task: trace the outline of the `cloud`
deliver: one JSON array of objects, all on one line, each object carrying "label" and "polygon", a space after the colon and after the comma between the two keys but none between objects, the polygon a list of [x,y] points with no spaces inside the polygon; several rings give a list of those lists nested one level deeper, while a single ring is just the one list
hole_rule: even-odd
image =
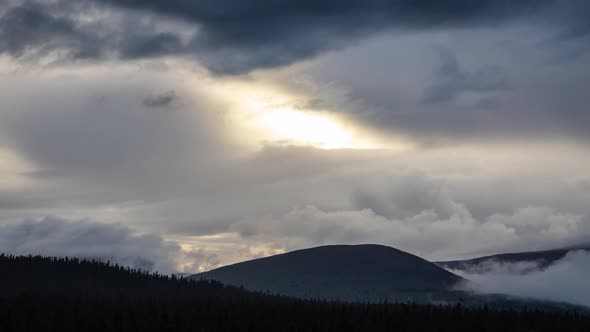
[{"label": "cloud", "polygon": [[62,64],[66,60],[107,60],[113,58],[127,59],[150,58],[162,55],[182,55],[186,50],[178,29],[158,30],[153,18],[134,15],[121,15],[95,6],[89,1],[78,1],[63,0],[53,1],[18,0],[10,1],[0,13],[0,52],[8,54],[26,61],[38,61],[47,57]]},{"label": "cloud", "polygon": [[438,47],[437,52],[441,58],[442,62],[436,72],[436,76],[434,84],[428,88],[423,98],[423,102],[428,103],[450,102],[461,94],[469,92],[482,94],[507,89],[508,83],[503,74],[501,69],[493,66],[488,66],[473,72],[465,71],[461,69],[455,56],[451,50]]},{"label": "cloud", "polygon": [[461,272],[457,272],[456,270],[451,270],[457,273],[470,274],[468,275],[479,274],[477,275],[486,274],[498,274],[521,275],[538,272],[542,269],[543,261],[536,261],[510,262],[498,261],[494,259],[487,259],[475,264],[470,264],[462,267]]},{"label": "cloud", "polygon": [[389,1],[377,0],[315,1],[307,0],[294,2],[286,0],[279,1],[257,0],[242,1],[239,5],[232,1],[196,1],[179,0],[162,2],[153,0],[132,1],[118,0],[89,0],[81,2],[62,0],[47,2],[24,0],[15,2],[0,14],[0,51],[19,57],[44,55],[50,52],[59,51],[71,59],[106,59],[110,58],[133,59],[170,55],[197,57],[211,72],[222,74],[241,74],[256,69],[282,66],[313,57],[329,50],[342,48],[364,37],[393,28],[416,30],[476,26],[505,21],[517,17],[528,19],[540,13],[557,17],[558,25],[584,33],[587,27],[577,13],[577,9],[586,9],[584,2],[579,0],[560,1],[560,8],[566,8],[553,15],[552,0],[537,1],[527,0],[502,1],[490,0],[471,2],[458,0],[442,2],[433,0],[403,0]]},{"label": "cloud", "polygon": [[[276,1],[258,0],[244,1],[237,5],[230,1],[204,1],[194,2],[182,0],[163,2],[148,0],[131,2],[119,0],[103,0],[103,2],[131,8],[163,13],[199,23],[200,30],[192,42],[201,59],[212,71],[220,73],[243,73],[255,68],[274,67],[289,64],[298,60],[315,56],[327,50],[341,48],[364,36],[392,28],[423,29],[484,25],[508,20],[517,17],[528,19],[535,14],[551,12],[553,2],[548,0],[536,1],[527,0],[505,1],[488,0],[473,2],[462,1],[406,0],[386,1],[378,0],[314,1],[308,0],[293,2],[288,0]],[[578,0],[560,1],[563,11],[562,24],[568,21],[585,22],[574,15],[575,9],[584,8],[584,3]]]},{"label": "cloud", "polygon": [[[323,244],[354,243],[378,243],[388,245],[433,259],[437,257],[456,257],[466,252],[496,253],[501,251],[559,247],[574,242],[589,231],[584,228],[583,216],[564,213],[546,207],[532,206],[519,208],[509,214],[497,213],[479,220],[463,205],[452,199],[445,191],[437,190],[436,185],[420,178],[413,181],[419,185],[402,196],[394,194],[395,200],[389,201],[390,208],[380,214],[369,208],[358,210],[325,210],[312,205],[292,208],[288,213],[258,220],[246,220],[233,224],[230,229],[240,234],[246,239],[250,238],[289,250]],[[412,180],[405,180],[406,188],[411,188]],[[367,203],[365,199],[356,204]],[[423,184],[430,183],[430,187]]]},{"label": "cloud", "polygon": [[[590,277],[590,253],[586,251],[573,251],[559,261],[545,269],[522,274],[523,263],[511,267],[510,264],[499,264],[481,274],[474,271],[452,271],[470,280],[463,288],[483,293],[500,293],[523,297],[566,302],[582,305],[590,306],[590,289],[587,284]],[[531,267],[532,261],[527,268]]]},{"label": "cloud", "polygon": [[[309,97],[309,106],[321,110],[339,112],[378,132],[404,138],[426,148],[465,144],[472,142],[488,143],[543,142],[564,140],[589,141],[589,132],[582,129],[590,123],[590,117],[586,109],[588,97],[583,88],[590,83],[588,57],[581,57],[558,63],[550,63],[552,58],[569,51],[569,46],[541,43],[552,30],[546,26],[537,24],[528,28],[521,25],[490,28],[432,31],[406,36],[398,34],[381,36],[345,51],[331,53],[329,57],[290,70],[282,80],[296,91],[304,91]],[[297,84],[291,77],[299,73],[312,84]]]},{"label": "cloud", "polygon": [[181,257],[181,249],[177,243],[166,241],[159,236],[151,234],[137,234],[128,227],[121,224],[105,224],[89,221],[70,221],[53,217],[46,217],[40,220],[25,220],[19,223],[0,226],[0,252],[17,255],[38,254],[49,256],[64,256],[106,260],[122,265],[149,270],[156,270],[162,272],[176,272],[176,261]]},{"label": "cloud", "polygon": [[[231,153],[233,147],[223,143],[225,130],[212,119],[217,109],[202,91],[188,91],[186,86],[174,85],[171,90],[168,85],[179,76],[171,74],[147,71],[133,74],[134,67],[120,66],[104,75],[95,67],[74,76],[56,69],[58,78],[52,79],[50,70],[39,76],[25,74],[12,79],[10,87],[5,86],[2,111],[0,111],[0,135],[4,144],[17,155],[32,164],[26,174],[37,182],[54,183],[64,178],[77,178],[73,185],[82,185],[87,180],[102,178],[101,183],[133,183],[145,193],[159,195],[149,184],[161,180],[155,187],[160,189],[173,187],[177,181],[170,179],[180,174],[194,174],[192,170],[203,167],[220,153]],[[152,107],[174,107],[184,112],[146,112],[142,100]],[[30,89],[36,90],[35,98],[19,98],[21,94]],[[209,154],[209,159],[198,158],[193,152],[201,152]],[[119,194],[125,195],[126,190],[119,185]],[[152,91],[174,91],[153,95]],[[111,198],[116,201],[119,197]]]},{"label": "cloud", "polygon": [[74,21],[68,17],[58,16],[46,11],[47,8],[37,3],[28,1],[12,6],[8,5],[0,13],[0,51],[18,57],[30,54],[31,48],[35,48],[33,54],[39,54],[58,49],[72,49],[74,57],[98,57],[102,49],[102,41],[96,40],[97,36],[83,29],[79,29]]},{"label": "cloud", "polygon": [[143,105],[149,108],[166,108],[171,106],[174,102],[178,100],[178,96],[176,95],[175,91],[171,90],[171,91],[164,92],[160,94],[148,96],[143,100]]},{"label": "cloud", "polygon": [[[7,154],[23,162],[0,170],[4,186],[0,187],[1,222],[54,215],[74,220],[89,218],[106,222],[123,221],[134,230],[171,236],[195,237],[195,249],[224,248],[217,258],[204,259],[197,265],[227,263],[229,257],[250,258],[254,255],[240,244],[246,244],[265,253],[329,243],[377,242],[394,246],[431,258],[448,259],[508,250],[546,249],[578,242],[578,236],[590,235],[587,196],[578,195],[583,186],[575,186],[571,180],[588,178],[588,155],[583,147],[561,142],[549,143],[493,145],[475,141],[479,134],[457,146],[402,151],[372,150],[325,150],[260,143],[263,148],[237,148],[228,140],[256,140],[259,132],[244,127],[244,115],[231,109],[232,102],[250,93],[234,88],[230,81],[198,76],[190,63],[163,60],[166,70],[155,71],[123,63],[69,68],[46,68],[40,71],[21,68],[17,75],[3,73],[0,80],[0,137]],[[172,90],[182,103],[171,103],[182,112],[146,112],[142,99]],[[460,72],[476,72],[480,66],[461,62]],[[447,120],[458,122],[445,133],[465,125],[460,117]],[[427,127],[437,119],[421,118]],[[260,83],[253,77],[246,85]],[[268,99],[274,98],[273,90],[269,88]],[[413,75],[398,75],[405,80]]]}]

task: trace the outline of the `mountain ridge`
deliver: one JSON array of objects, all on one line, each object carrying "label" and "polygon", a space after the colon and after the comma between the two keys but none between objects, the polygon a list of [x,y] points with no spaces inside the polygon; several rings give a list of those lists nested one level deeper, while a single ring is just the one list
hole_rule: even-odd
[{"label": "mountain ridge", "polygon": [[533,263],[533,265],[528,267],[523,267],[522,273],[526,274],[532,272],[545,269],[562,259],[571,252],[578,251],[583,251],[590,252],[590,246],[575,246],[567,248],[554,249],[546,250],[505,253],[490,255],[461,260],[440,261],[432,262],[446,269],[467,271],[479,273],[485,273],[490,272],[494,264],[508,264]]}]

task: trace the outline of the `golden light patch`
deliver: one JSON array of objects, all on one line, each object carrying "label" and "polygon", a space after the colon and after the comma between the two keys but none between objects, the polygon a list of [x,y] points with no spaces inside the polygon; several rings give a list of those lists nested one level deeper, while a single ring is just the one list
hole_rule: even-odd
[{"label": "golden light patch", "polygon": [[405,149],[405,145],[388,139],[335,111],[305,109],[298,107],[305,98],[293,95],[269,85],[239,82],[226,82],[215,86],[215,95],[228,102],[228,112],[224,113],[235,140],[245,146],[256,148],[270,144],[304,146],[309,146],[321,149],[385,149],[396,150]]},{"label": "golden light patch", "polygon": [[271,131],[278,139],[298,144],[310,145],[326,149],[355,148],[355,141],[352,133],[336,121],[320,114],[289,109],[278,109],[276,110],[271,110],[267,113],[262,115],[259,121]]},{"label": "golden light patch", "polygon": [[31,180],[27,177],[27,173],[33,172],[34,170],[33,166],[28,162],[12,151],[7,149],[0,148],[0,189],[7,190],[11,190],[32,184]]}]

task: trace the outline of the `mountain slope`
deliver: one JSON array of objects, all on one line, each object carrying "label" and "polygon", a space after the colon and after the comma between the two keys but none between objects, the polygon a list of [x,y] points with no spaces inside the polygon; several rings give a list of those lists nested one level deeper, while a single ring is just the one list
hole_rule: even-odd
[{"label": "mountain slope", "polygon": [[334,245],[301,250],[226,266],[191,277],[217,280],[230,285],[243,286],[248,289],[304,298],[315,298],[366,301],[393,300],[407,300],[425,297],[434,294],[447,291],[454,285],[463,279],[421,258],[393,248],[379,245]]},{"label": "mountain slope", "polygon": [[464,260],[434,262],[438,265],[447,269],[456,270],[460,270],[478,273],[485,273],[490,272],[498,264],[502,265],[515,264],[522,264],[519,268],[521,273],[527,273],[541,269],[545,269],[563,258],[570,252],[580,250],[590,251],[590,246],[586,247],[577,247],[573,248],[525,252],[499,254]]}]

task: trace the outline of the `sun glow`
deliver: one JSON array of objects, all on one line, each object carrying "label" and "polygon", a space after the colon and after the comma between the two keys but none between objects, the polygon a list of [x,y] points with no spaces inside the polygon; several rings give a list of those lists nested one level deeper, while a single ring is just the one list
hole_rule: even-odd
[{"label": "sun glow", "polygon": [[350,148],[354,147],[354,138],[351,132],[334,120],[322,115],[308,112],[290,109],[277,109],[269,112],[261,117],[260,121],[264,125],[278,138],[290,142],[315,146],[327,149]]},{"label": "sun glow", "polygon": [[308,146],[321,149],[379,149],[398,150],[405,147],[384,137],[364,127],[340,113],[327,110],[321,110],[302,108],[306,98],[289,93],[268,85],[254,86],[240,82],[225,82],[218,87],[217,93],[220,99],[226,99],[231,94],[229,112],[224,113],[236,141],[245,147],[258,149],[262,146],[273,145]]}]

